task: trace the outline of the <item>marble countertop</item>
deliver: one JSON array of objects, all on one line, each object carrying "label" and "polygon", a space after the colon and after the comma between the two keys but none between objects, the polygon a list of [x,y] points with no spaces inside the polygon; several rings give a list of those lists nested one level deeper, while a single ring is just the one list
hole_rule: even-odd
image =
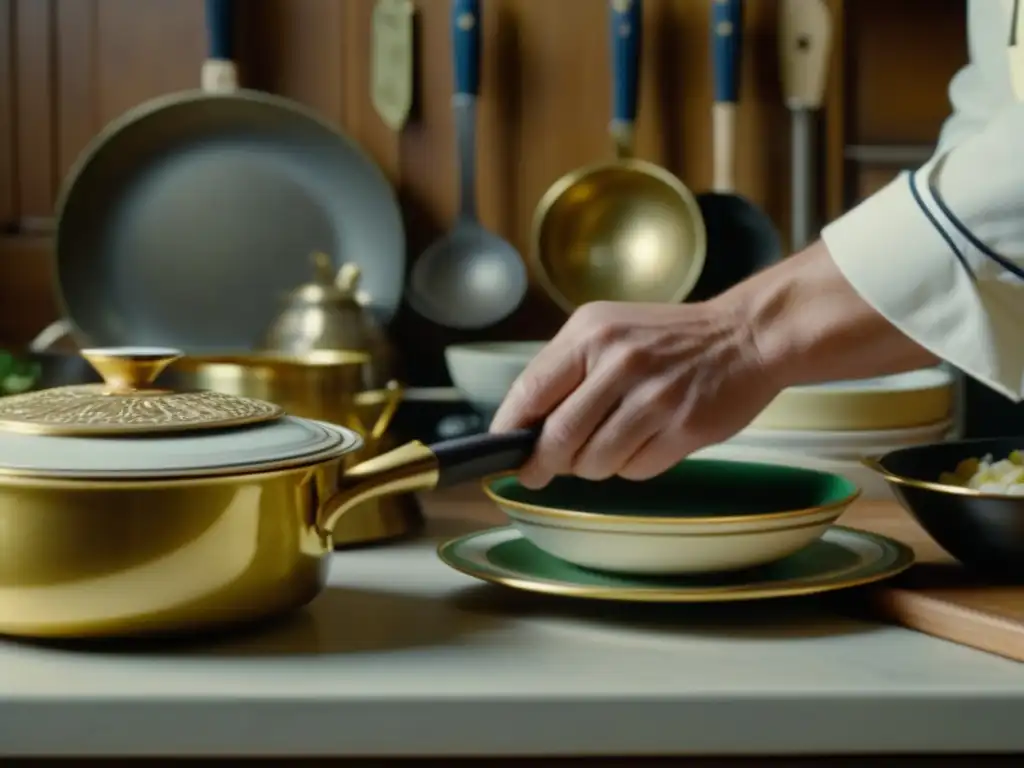
[{"label": "marble countertop", "polygon": [[326,756],[709,755],[1000,752],[1024,751],[1024,665],[902,629],[846,617],[828,597],[723,606],[664,606],[587,603],[516,592],[479,583],[446,567],[434,556],[437,541],[502,518],[471,491],[428,498],[432,520],[425,539],[334,555],[330,588],[306,609],[280,623],[229,638],[169,646],[133,644],[102,650],[3,641],[0,645],[0,752],[9,756],[172,755]]}]

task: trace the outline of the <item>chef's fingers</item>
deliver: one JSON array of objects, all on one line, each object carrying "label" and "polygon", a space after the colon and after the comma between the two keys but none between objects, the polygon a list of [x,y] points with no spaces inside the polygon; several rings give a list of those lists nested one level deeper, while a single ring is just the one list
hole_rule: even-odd
[{"label": "chef's fingers", "polygon": [[538,353],[516,380],[493,418],[490,428],[491,432],[504,432],[519,428],[532,426],[544,420],[583,380],[586,374],[586,359],[584,349],[572,343],[571,339],[556,337]]},{"label": "chef's fingers", "polygon": [[629,377],[624,374],[620,361],[622,355],[612,352],[601,358],[582,384],[571,393],[546,419],[533,455],[519,473],[520,481],[529,488],[543,487],[557,475],[570,474],[577,454],[616,407],[629,387]]},{"label": "chef's fingers", "polygon": [[680,395],[676,387],[659,380],[632,389],[624,398],[619,406],[594,432],[588,441],[577,453],[571,469],[572,474],[591,480],[602,480],[617,475],[654,436],[669,426],[680,403]]},{"label": "chef's fingers", "polygon": [[640,481],[650,479],[667,471],[699,447],[697,440],[687,438],[685,430],[674,428],[656,433],[645,444],[640,447],[618,472],[619,476],[629,480]]}]

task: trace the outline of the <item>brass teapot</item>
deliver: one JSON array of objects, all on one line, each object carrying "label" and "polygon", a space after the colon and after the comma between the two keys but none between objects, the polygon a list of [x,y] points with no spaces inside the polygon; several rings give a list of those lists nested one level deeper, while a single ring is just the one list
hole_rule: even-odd
[{"label": "brass teapot", "polygon": [[289,293],[283,310],[272,323],[265,336],[263,346],[268,351],[298,357],[317,351],[359,351],[368,353],[371,359],[369,389],[382,387],[393,378],[393,350],[385,332],[360,299],[359,290],[360,269],[356,264],[344,263],[335,275],[330,258],[322,252],[312,254],[313,281],[300,286]]}]

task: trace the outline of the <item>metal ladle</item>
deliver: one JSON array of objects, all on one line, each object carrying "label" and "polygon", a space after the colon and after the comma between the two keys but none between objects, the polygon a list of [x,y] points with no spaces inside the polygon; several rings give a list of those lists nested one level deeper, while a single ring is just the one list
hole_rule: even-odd
[{"label": "metal ladle", "polygon": [[608,0],[613,85],[611,134],[617,155],[613,161],[596,163],[570,172],[555,182],[539,201],[534,216],[532,257],[538,282],[556,304],[569,314],[584,303],[600,300],[677,303],[683,301],[697,282],[705,263],[706,232],[699,208],[690,190],[668,170],[634,157],[634,126],[638,111],[643,12],[642,0]]},{"label": "metal ladle", "polygon": [[461,201],[459,218],[452,230],[426,250],[415,263],[407,291],[407,301],[418,314],[440,325],[457,329],[478,329],[493,325],[513,313],[521,303],[527,291],[527,273],[519,253],[511,244],[483,228],[477,219],[475,193],[475,140],[476,96],[479,90],[480,24],[479,0],[453,0],[451,10],[455,79],[455,92],[453,100],[460,168]]}]

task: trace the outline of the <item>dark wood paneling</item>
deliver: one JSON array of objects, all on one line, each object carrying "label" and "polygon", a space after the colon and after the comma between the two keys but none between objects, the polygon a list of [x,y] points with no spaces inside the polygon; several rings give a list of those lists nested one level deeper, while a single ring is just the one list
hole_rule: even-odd
[{"label": "dark wood paneling", "polygon": [[54,87],[56,73],[51,55],[53,50],[53,0],[38,0],[29,3],[22,0],[15,5],[13,32],[14,36],[14,111],[17,117],[15,122],[16,180],[17,208],[19,221],[27,228],[35,228],[40,220],[46,220],[51,212],[57,176],[54,154],[55,105],[56,101]]},{"label": "dark wood paneling", "polygon": [[849,143],[932,143],[949,112],[948,85],[952,76],[968,60],[965,27],[966,0],[855,0],[847,3],[846,37],[848,93]]}]

